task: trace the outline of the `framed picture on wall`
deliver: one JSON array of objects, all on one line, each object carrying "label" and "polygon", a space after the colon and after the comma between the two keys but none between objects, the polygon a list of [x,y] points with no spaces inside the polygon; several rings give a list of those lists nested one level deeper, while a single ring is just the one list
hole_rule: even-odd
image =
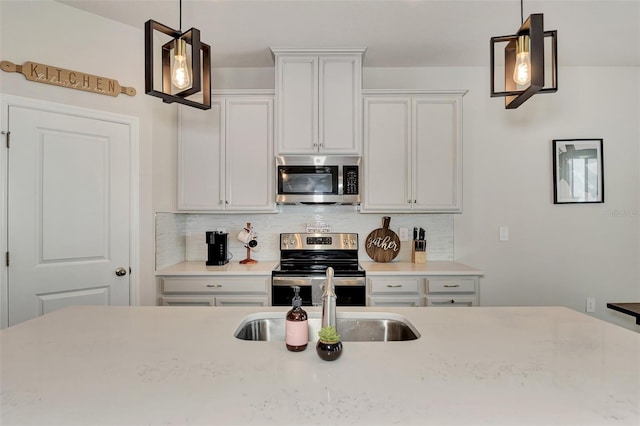
[{"label": "framed picture on wall", "polygon": [[554,204],[581,203],[604,203],[603,147],[603,139],[560,139],[552,141],[553,155],[553,170]]}]

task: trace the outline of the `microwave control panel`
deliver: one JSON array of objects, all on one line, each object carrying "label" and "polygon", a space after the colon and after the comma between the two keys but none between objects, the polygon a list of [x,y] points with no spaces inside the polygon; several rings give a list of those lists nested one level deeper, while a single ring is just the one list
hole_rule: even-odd
[{"label": "microwave control panel", "polygon": [[343,168],[343,193],[347,195],[358,195],[359,191],[359,179],[358,166],[348,166],[346,164]]}]

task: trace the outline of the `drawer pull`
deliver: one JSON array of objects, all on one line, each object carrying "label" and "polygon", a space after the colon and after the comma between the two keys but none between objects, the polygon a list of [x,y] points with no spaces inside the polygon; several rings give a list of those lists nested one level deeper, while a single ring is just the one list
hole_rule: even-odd
[{"label": "drawer pull", "polygon": [[393,284],[388,284],[387,287],[390,288],[400,288],[404,285],[399,284],[391,285]]},{"label": "drawer pull", "polygon": [[206,286],[209,288],[221,288],[222,286],[222,284],[207,284]]},{"label": "drawer pull", "polygon": [[449,285],[451,284],[445,284],[444,287],[447,288],[456,288],[461,286],[458,284]]}]

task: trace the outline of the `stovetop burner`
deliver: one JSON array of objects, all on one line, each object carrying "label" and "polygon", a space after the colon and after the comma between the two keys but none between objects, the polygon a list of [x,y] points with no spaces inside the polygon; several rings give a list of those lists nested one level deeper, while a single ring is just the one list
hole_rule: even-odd
[{"label": "stovetop burner", "polygon": [[361,268],[358,262],[358,233],[282,233],[280,237],[280,265],[273,271],[272,276],[295,276],[326,275],[326,270],[330,265],[334,270],[335,277],[353,276],[360,277],[365,275],[365,271]]}]

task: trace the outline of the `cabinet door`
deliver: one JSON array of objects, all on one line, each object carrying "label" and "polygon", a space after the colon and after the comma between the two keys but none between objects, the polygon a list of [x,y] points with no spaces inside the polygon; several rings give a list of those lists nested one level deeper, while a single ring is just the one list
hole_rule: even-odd
[{"label": "cabinet door", "polygon": [[178,209],[185,210],[219,210],[224,209],[223,188],[224,170],[221,166],[224,155],[224,99],[213,97],[210,110],[200,110],[183,106],[179,107],[178,167]]},{"label": "cabinet door", "polygon": [[318,149],[318,56],[295,56],[279,56],[277,60],[276,90],[277,102],[277,147],[278,154],[308,153],[316,153]]},{"label": "cabinet door", "polygon": [[267,97],[259,98],[238,98],[227,98],[225,111],[226,123],[226,165],[225,206],[227,210],[258,211],[271,211],[275,210],[274,180],[273,176],[274,165],[272,128],[273,112],[273,100]]},{"label": "cabinet door", "polygon": [[361,150],[360,118],[361,90],[361,56],[320,56],[319,61],[319,133],[318,137],[319,145],[319,151],[323,153],[350,154],[358,154]]},{"label": "cabinet door", "polygon": [[461,125],[461,98],[455,97],[424,97],[414,96],[412,104],[412,132],[413,136],[412,147],[412,162],[414,190],[413,210],[436,212],[460,212],[462,206]]},{"label": "cabinet door", "polygon": [[364,97],[364,178],[363,211],[405,211],[410,210],[411,187],[410,152],[410,109],[411,105],[410,97]]}]

